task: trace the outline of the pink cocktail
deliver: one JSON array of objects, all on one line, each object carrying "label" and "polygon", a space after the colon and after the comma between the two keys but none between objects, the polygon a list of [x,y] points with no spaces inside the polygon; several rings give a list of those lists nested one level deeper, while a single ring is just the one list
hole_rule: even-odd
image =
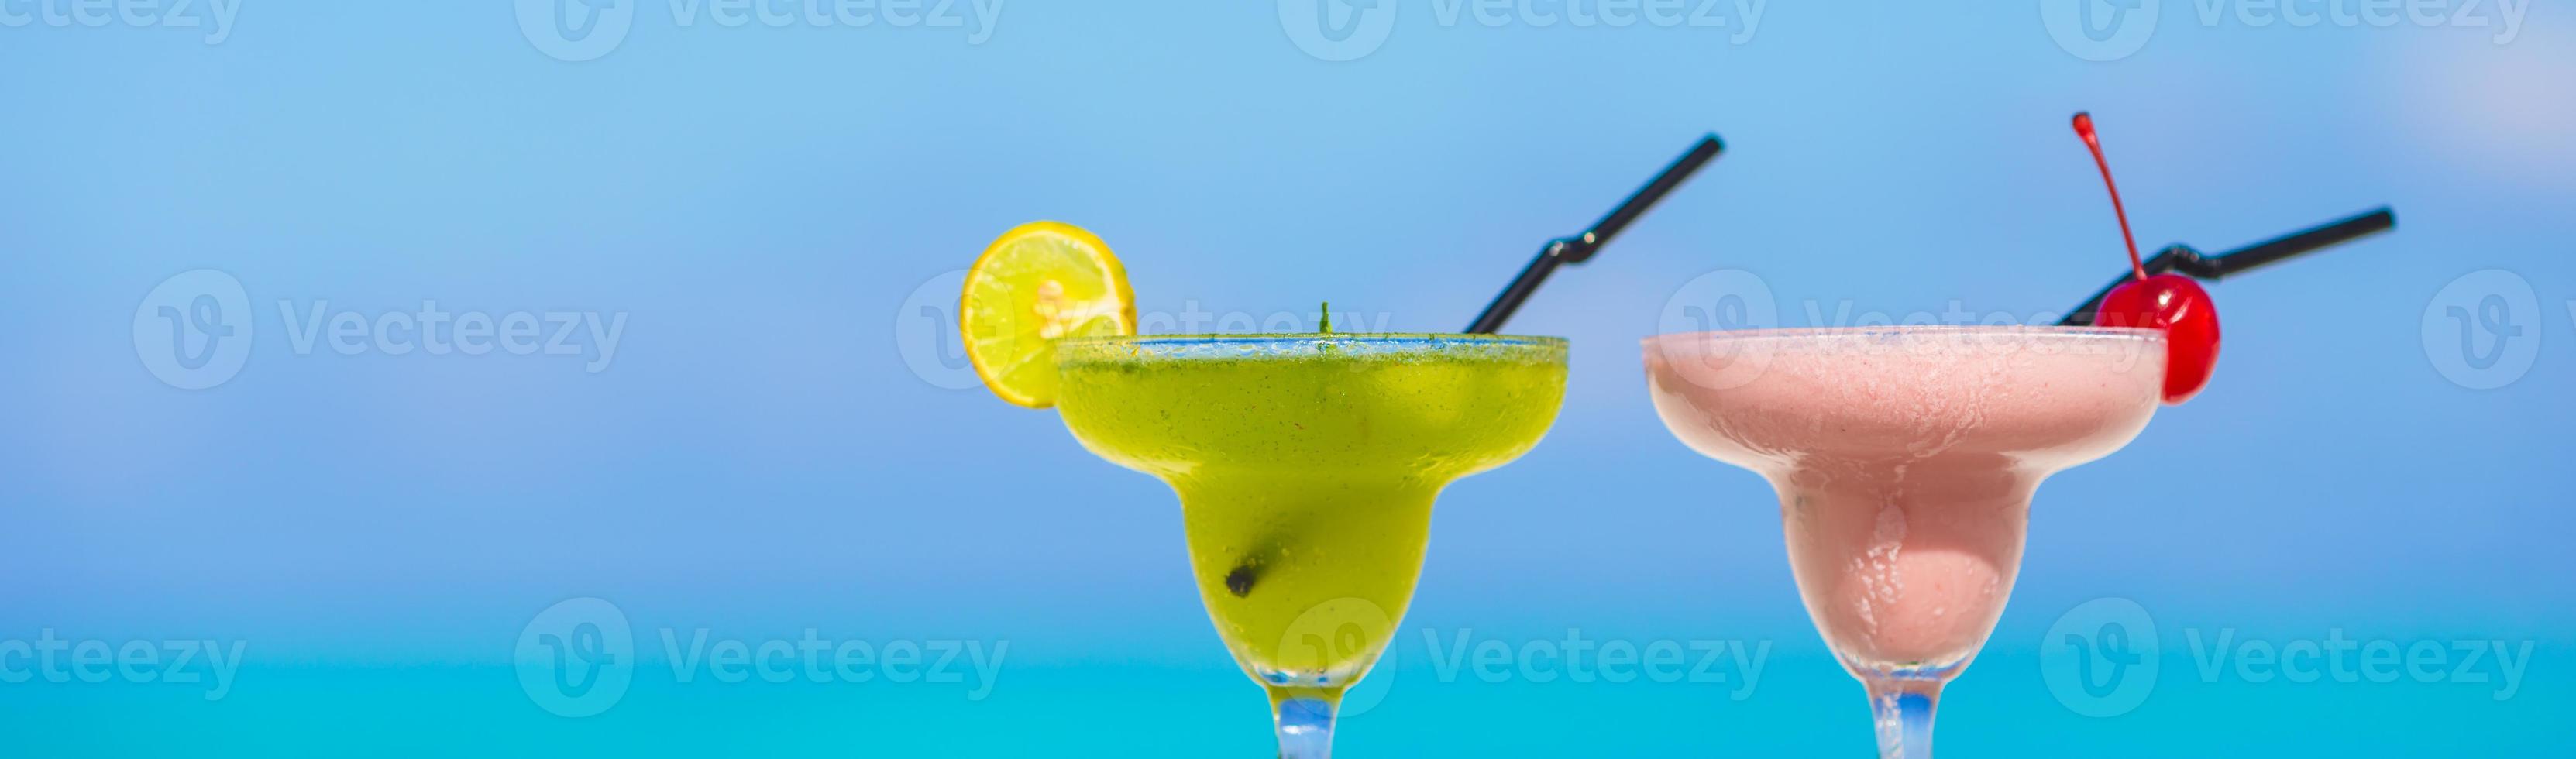
[{"label": "pink cocktail", "polygon": [[2167,355],[2162,331],[2140,329],[2011,326],[1755,330],[1664,335],[1644,341],[1646,374],[1658,413],[1676,437],[1705,455],[1761,473],[1777,490],[1794,575],[1813,622],[1841,661],[1869,689],[1884,757],[1928,757],[1931,717],[1940,687],[1967,665],[1996,625],[2020,565],[2031,495],[2045,476],[2117,451],[2143,429],[2158,403]]}]

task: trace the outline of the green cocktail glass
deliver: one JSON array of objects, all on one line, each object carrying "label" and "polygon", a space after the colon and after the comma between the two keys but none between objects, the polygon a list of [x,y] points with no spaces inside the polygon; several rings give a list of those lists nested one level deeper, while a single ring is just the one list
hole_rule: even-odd
[{"label": "green cocktail glass", "polygon": [[1369,670],[1390,641],[1411,597],[1420,571],[1433,501],[1447,483],[1516,459],[1542,439],[1562,403],[1568,345],[1560,338],[1427,334],[1070,337],[1057,343],[1061,417],[1083,446],[1108,461],[1162,478],[1180,497],[1193,572],[1210,617],[1241,667],[1270,693],[1282,758],[1327,758],[1340,695]]}]

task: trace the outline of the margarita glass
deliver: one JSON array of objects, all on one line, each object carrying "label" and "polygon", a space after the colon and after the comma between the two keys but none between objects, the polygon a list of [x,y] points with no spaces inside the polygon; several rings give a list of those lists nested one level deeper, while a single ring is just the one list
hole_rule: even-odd
[{"label": "margarita glass", "polygon": [[1162,478],[1180,497],[1193,573],[1210,617],[1240,666],[1270,693],[1282,758],[1328,757],[1333,717],[1344,690],[1365,674],[1387,645],[1412,595],[1422,562],[1433,501],[1448,482],[1510,462],[1535,445],[1552,423],[1562,400],[1568,346],[1563,339],[1482,335],[1301,335],[1076,337],[1058,340],[1059,410],[1068,428],[1085,447],[1108,461]]},{"label": "margarita glass", "polygon": [[2020,565],[2032,492],[2050,474],[2100,458],[2135,438],[2157,407],[2165,372],[2165,334],[2151,329],[2010,326],[1752,330],[1663,335],[1644,341],[1646,375],[1657,411],[1674,435],[1704,455],[1755,471],[1776,489],[1794,575],[1810,617],[1843,666],[1867,687],[1883,757],[1929,757],[1932,716],[1942,686],[1966,667],[1995,627]]}]

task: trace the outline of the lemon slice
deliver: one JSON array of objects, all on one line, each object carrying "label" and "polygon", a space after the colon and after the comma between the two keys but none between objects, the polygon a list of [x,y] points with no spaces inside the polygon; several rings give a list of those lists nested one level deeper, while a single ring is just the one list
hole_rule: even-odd
[{"label": "lemon slice", "polygon": [[1137,321],[1132,293],[1122,265],[1104,242],[1087,230],[1062,222],[1038,221],[1012,228],[989,245],[967,273],[960,304],[961,331],[968,356],[985,385],[1004,401],[1040,409],[1054,404],[1059,383],[1052,340],[1058,337],[1135,334]]}]

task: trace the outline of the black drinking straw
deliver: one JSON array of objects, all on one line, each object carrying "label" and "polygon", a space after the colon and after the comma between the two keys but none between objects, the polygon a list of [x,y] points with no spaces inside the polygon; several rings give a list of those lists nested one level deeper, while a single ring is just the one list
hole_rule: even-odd
[{"label": "black drinking straw", "polygon": [[[2186,245],[2177,244],[2166,248],[2143,262],[2148,275],[2174,272],[2199,279],[2213,281],[2369,235],[2393,229],[2395,222],[2393,211],[2386,206],[2375,210],[2216,255],[2205,255]],[[2092,324],[2100,301],[2114,288],[2134,277],[2134,272],[2126,271],[2072,311],[2059,324],[2063,326],[2088,326]]]},{"label": "black drinking straw", "polygon": [[1620,231],[1702,166],[1722,153],[1724,143],[1713,133],[1703,137],[1689,150],[1584,232],[1550,241],[1522,271],[1484,310],[1465,331],[1488,334],[1497,332],[1524,301],[1559,264],[1583,262],[1591,257]]}]

